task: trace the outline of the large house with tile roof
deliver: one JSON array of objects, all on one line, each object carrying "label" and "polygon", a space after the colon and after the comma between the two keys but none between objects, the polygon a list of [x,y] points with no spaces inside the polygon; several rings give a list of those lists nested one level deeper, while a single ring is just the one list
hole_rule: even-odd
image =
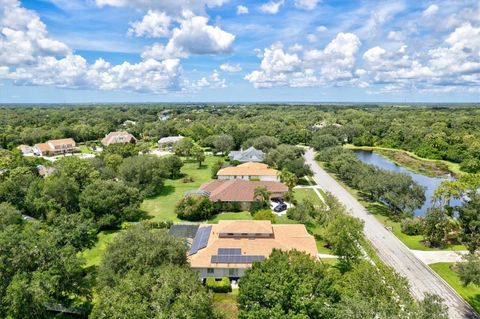
[{"label": "large house with tile roof", "polygon": [[137,140],[133,135],[125,131],[118,131],[116,132],[111,132],[104,137],[101,141],[102,145],[107,146],[111,145],[112,144],[118,144],[135,143]]},{"label": "large house with tile roof", "polygon": [[39,143],[34,145],[34,150],[35,154],[43,156],[54,155],[64,154],[69,153],[73,153],[76,148],[76,142],[71,138],[65,138],[63,139],[50,140],[44,143]]},{"label": "large house with tile roof", "polygon": [[279,172],[276,170],[268,167],[268,165],[262,163],[248,162],[237,166],[227,167],[220,169],[217,173],[217,178],[220,180],[225,180],[238,179],[249,180],[272,181],[280,181]]},{"label": "large house with tile roof", "polygon": [[308,233],[303,224],[273,224],[269,221],[222,220],[217,224],[202,224],[198,229],[188,253],[188,260],[193,270],[197,271],[201,278],[213,277],[217,278],[228,277],[234,279],[242,277],[244,273],[254,262],[261,261],[269,257],[273,249],[277,249],[285,251],[298,250],[316,258],[317,254],[317,249],[314,237]]},{"label": "large house with tile roof", "polygon": [[251,205],[255,200],[255,189],[262,187],[266,188],[270,194],[271,197],[282,197],[288,191],[288,187],[282,183],[274,181],[253,181],[238,179],[233,179],[231,180],[213,180],[202,185],[201,184],[200,190],[209,197],[212,202],[231,203],[238,203],[242,210],[249,210]]}]

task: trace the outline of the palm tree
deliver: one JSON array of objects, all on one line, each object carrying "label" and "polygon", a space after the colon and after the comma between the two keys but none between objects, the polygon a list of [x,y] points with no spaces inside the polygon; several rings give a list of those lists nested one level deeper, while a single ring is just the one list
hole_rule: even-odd
[{"label": "palm tree", "polygon": [[270,193],[266,187],[256,187],[254,191],[254,198],[263,204],[269,201],[270,197]]},{"label": "palm tree", "polygon": [[297,185],[298,179],[296,175],[289,171],[285,169],[284,169],[279,173],[280,179],[281,181],[286,184],[290,192],[291,192],[296,185]]}]

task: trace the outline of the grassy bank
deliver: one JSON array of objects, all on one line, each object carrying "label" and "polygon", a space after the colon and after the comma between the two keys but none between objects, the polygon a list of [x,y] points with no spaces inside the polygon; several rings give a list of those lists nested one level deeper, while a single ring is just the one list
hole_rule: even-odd
[{"label": "grassy bank", "polygon": [[423,236],[412,236],[402,233],[400,223],[389,218],[389,208],[381,203],[368,201],[361,193],[342,182],[336,175],[327,171],[323,162],[316,162],[322,167],[340,184],[353,196],[373,215],[384,225],[390,229],[394,235],[404,243],[408,248],[418,250],[429,251],[452,250],[456,251],[465,249],[464,245],[447,245],[441,248],[431,248],[422,244]]},{"label": "grassy bank", "polygon": [[458,163],[455,163],[443,160],[435,160],[423,158],[418,156],[413,153],[408,151],[390,148],[367,146],[355,146],[351,144],[348,144],[343,147],[354,150],[360,150],[371,151],[383,156],[393,162],[414,172],[423,174],[428,176],[437,177],[443,176],[450,173],[454,175],[459,175],[463,174]]},{"label": "grassy bank", "polygon": [[452,270],[453,263],[436,263],[429,266],[441,277],[480,314],[480,287],[475,285],[471,284],[466,287],[462,284],[458,275],[455,271]]}]

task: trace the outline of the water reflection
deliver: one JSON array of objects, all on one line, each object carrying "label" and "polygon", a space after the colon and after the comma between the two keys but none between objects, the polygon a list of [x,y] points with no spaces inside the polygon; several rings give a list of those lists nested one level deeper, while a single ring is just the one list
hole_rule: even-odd
[{"label": "water reflection", "polygon": [[[426,200],[420,209],[415,210],[415,216],[424,216],[428,208],[432,206],[432,197],[436,188],[441,184],[443,180],[451,178],[451,177],[440,178],[438,177],[430,177],[422,174],[416,173],[396,164],[377,154],[369,151],[359,150],[354,150],[355,153],[358,159],[365,163],[374,165],[380,168],[391,171],[405,173],[412,177],[417,183],[425,188],[425,194]],[[462,203],[458,200],[452,199],[450,203],[452,205],[459,205]]]}]

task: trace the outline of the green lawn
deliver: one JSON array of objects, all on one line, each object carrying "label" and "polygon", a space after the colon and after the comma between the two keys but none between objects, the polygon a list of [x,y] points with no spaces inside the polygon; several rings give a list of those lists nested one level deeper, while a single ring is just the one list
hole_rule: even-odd
[{"label": "green lawn", "polygon": [[421,242],[424,238],[420,235],[413,236],[405,234],[401,232],[401,223],[390,220],[388,217],[380,215],[375,215],[378,220],[382,222],[385,226],[390,228],[396,237],[400,239],[408,248],[418,250],[429,251],[448,250],[459,251],[467,249],[462,245],[447,245],[441,249],[437,248],[431,248],[424,245]]},{"label": "green lawn", "polygon": [[82,154],[83,153],[93,153],[93,152],[90,148],[85,145],[79,145],[78,147]]},{"label": "green lawn", "polygon": [[[324,204],[322,202],[313,189],[309,188],[294,188],[293,192],[294,192],[295,199],[299,202],[303,201],[307,199],[315,205],[320,205]],[[320,190],[319,189],[320,195],[324,193]]]},{"label": "green lawn", "polygon": [[466,287],[463,286],[457,273],[452,270],[451,267],[454,263],[436,263],[429,266],[441,277],[460,295],[478,312],[480,313],[480,287],[472,284]]},{"label": "green lawn", "polygon": [[238,307],[236,299],[238,294],[238,289],[233,289],[232,293],[214,293],[213,297],[214,303],[214,308],[223,313],[226,319],[234,319],[238,318]]},{"label": "green lawn", "polygon": [[147,212],[151,216],[153,216],[153,220],[163,220],[180,221],[174,213],[174,209],[177,202],[183,197],[184,193],[190,190],[198,189],[200,185],[210,180],[211,178],[211,165],[221,158],[211,156],[207,156],[202,168],[199,169],[197,163],[185,163],[182,169],[182,173],[193,178],[193,182],[184,183],[182,178],[174,180],[166,180],[161,193],[154,197],[146,199],[141,205],[141,209]]},{"label": "green lawn", "polygon": [[101,231],[97,236],[98,240],[95,246],[82,252],[82,256],[84,257],[86,262],[85,267],[98,266],[101,260],[102,255],[108,245],[112,242],[116,235],[117,235],[118,231]]},{"label": "green lawn", "polygon": [[252,220],[252,216],[250,212],[224,212],[216,215],[207,222],[211,223],[218,223],[219,220]]}]

